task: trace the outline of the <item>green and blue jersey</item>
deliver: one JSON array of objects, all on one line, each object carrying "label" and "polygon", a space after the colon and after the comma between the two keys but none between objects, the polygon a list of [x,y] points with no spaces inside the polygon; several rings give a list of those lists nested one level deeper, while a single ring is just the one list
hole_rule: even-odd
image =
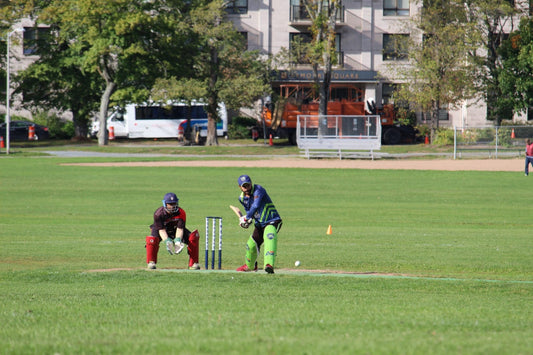
[{"label": "green and blue jersey", "polygon": [[246,217],[249,219],[254,218],[255,224],[263,227],[276,221],[281,220],[281,218],[272,201],[264,188],[260,185],[253,185],[251,193],[251,196],[245,196],[243,191],[239,197],[239,201],[243,206],[246,212]]}]

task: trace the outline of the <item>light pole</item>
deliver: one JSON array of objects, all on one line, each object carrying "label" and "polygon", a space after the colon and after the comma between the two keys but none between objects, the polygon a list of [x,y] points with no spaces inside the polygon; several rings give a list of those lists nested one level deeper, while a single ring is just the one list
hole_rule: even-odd
[{"label": "light pole", "polygon": [[8,155],[10,151],[10,40],[12,35],[16,32],[22,32],[25,30],[22,28],[17,28],[7,34],[7,44],[6,63],[6,67],[7,71],[6,76],[6,131],[6,155]]}]

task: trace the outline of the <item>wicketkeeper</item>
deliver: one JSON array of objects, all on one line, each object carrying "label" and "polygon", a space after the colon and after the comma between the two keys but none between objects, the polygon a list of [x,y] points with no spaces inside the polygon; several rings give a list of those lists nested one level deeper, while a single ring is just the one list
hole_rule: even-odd
[{"label": "wicketkeeper", "polygon": [[186,212],[178,206],[179,200],[174,193],[167,193],[162,201],[163,205],[154,212],[153,218],[154,222],[150,227],[151,231],[151,235],[146,237],[146,248],[148,269],[156,269],[157,258],[159,247],[159,243],[163,241],[170,255],[176,255],[180,254],[186,245],[189,256],[189,269],[194,270],[201,269],[198,262],[199,256],[199,234],[197,229],[191,232],[185,227],[186,221]]},{"label": "wicketkeeper", "polygon": [[280,216],[267,192],[261,185],[253,184],[248,175],[241,175],[238,179],[238,184],[241,190],[239,201],[244,208],[246,213],[240,218],[239,223],[241,227],[246,228],[255,220],[254,224],[255,228],[248,240],[246,247],[246,263],[236,270],[245,272],[257,270],[257,256],[264,241],[264,270],[268,273],[274,273],[275,259],[277,251],[277,235],[282,225],[282,221]]}]

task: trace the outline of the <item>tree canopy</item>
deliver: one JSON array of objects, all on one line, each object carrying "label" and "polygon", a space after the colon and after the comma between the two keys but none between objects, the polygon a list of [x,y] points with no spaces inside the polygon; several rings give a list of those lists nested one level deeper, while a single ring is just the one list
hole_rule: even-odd
[{"label": "tree canopy", "polygon": [[498,99],[498,103],[503,106],[511,107],[517,112],[525,112],[533,106],[533,20],[529,17],[524,17],[521,21],[518,30],[510,34],[508,42],[506,40],[500,50],[502,58],[502,69],[499,78],[499,83],[501,88],[502,94]]},{"label": "tree canopy", "polygon": [[189,69],[191,76],[181,80],[177,77],[161,78],[155,83],[151,96],[156,100],[183,100],[202,99],[207,103],[208,123],[208,131],[206,145],[217,145],[216,124],[218,117],[217,110],[220,102],[224,102],[227,107],[237,109],[244,107],[249,107],[259,98],[270,90],[267,84],[267,77],[266,64],[259,55],[258,51],[246,51],[244,37],[237,32],[232,23],[224,20],[225,12],[225,3],[221,0],[198,2],[186,20],[191,29],[191,35],[198,45],[190,54],[192,64]]},{"label": "tree canopy", "polygon": [[462,3],[454,0],[435,0],[424,2],[424,7],[418,16],[413,17],[411,21],[412,28],[408,46],[408,61],[403,63],[395,63],[390,67],[399,77],[403,83],[395,94],[395,98],[400,101],[409,103],[421,112],[426,112],[430,114],[429,124],[432,140],[439,125],[439,112],[442,107],[456,107],[466,100],[474,97],[479,93],[476,89],[479,73],[479,68],[472,59],[471,53],[476,51],[480,44],[480,39],[476,28],[466,20],[464,7]]},{"label": "tree canopy", "polygon": [[187,55],[196,44],[189,39],[190,30],[183,20],[190,8],[190,2],[179,0],[156,0],[152,1],[136,0],[76,0],[66,1],[56,0],[27,2],[16,0],[20,8],[24,3],[24,11],[11,11],[14,17],[31,15],[36,21],[36,26],[43,24],[49,27],[51,36],[39,49],[39,59],[33,64],[21,76],[25,83],[21,89],[28,92],[28,103],[34,106],[54,106],[58,108],[71,110],[74,114],[75,125],[79,126],[77,133],[82,134],[86,129],[90,114],[98,106],[100,126],[98,141],[101,146],[107,143],[106,117],[110,103],[141,102],[149,100],[151,88],[157,77],[187,76],[192,65],[191,58]]},{"label": "tree canopy", "polygon": [[[326,115],[329,98],[329,90],[331,82],[332,69],[333,65],[339,63],[339,54],[336,47],[336,25],[342,13],[342,2],[338,0],[302,0],[303,6],[308,17],[311,22],[309,29],[310,33],[310,41],[303,40],[302,37],[295,37],[291,44],[291,57],[296,58],[297,63],[301,60],[310,64],[312,68],[315,87],[319,95],[319,114]],[[319,71],[322,71],[321,75],[319,75]]]}]

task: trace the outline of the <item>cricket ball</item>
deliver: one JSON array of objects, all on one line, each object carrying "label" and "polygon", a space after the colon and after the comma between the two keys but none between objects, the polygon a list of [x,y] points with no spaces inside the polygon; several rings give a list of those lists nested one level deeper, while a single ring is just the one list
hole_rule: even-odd
[{"label": "cricket ball", "polygon": [[298,259],[297,261],[295,261],[294,265],[296,266],[294,267],[299,267],[301,263],[300,262]]}]

